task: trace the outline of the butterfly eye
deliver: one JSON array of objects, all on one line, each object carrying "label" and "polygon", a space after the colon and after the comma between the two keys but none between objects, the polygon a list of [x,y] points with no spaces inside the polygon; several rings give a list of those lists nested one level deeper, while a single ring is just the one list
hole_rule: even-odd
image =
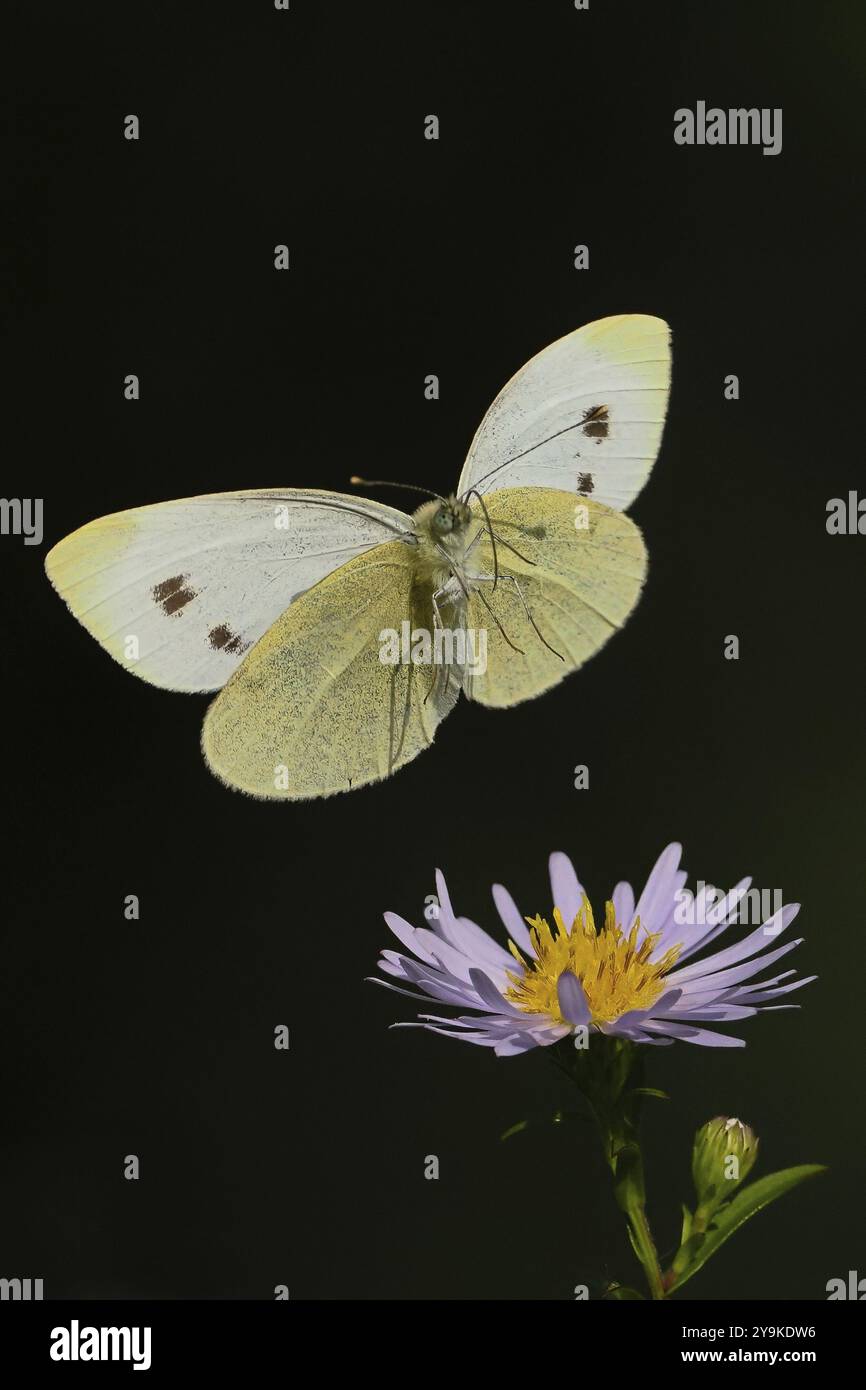
[{"label": "butterfly eye", "polygon": [[435,514],[433,520],[434,525],[437,530],[443,533],[451,531],[453,527],[454,519],[450,511],[444,508],[440,508]]}]

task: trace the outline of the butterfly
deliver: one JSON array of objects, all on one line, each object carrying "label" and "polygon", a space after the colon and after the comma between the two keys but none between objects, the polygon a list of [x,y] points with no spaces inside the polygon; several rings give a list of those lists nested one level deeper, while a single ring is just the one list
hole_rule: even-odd
[{"label": "butterfly", "polygon": [[179,692],[220,692],[207,710],[202,733],[203,758],[223,782],[255,797],[293,800],[326,796],[386,778],[425,749],[461,694],[490,707],[510,707],[540,695],[582,665],[625,623],[639,597],[648,564],[641,532],[623,512],[645,484],[660,446],[670,383],[670,331],[662,319],[621,314],[593,322],[561,338],[530,359],[499,392],[476,431],[454,495],[432,494],[411,514],[352,493],[278,487],[208,495],[135,508],[94,520],[60,541],[45,558],[48,576],[77,619],[118,662],[149,683]]}]

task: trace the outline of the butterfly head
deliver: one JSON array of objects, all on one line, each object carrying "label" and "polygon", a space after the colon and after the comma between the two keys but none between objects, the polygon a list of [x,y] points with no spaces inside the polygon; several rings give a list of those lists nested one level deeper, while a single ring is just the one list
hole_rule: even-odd
[{"label": "butterfly head", "polygon": [[467,545],[467,533],[471,519],[470,509],[465,503],[453,496],[424,503],[413,515],[415,533],[419,543],[418,564],[425,577],[431,579],[436,587],[444,583],[456,567],[460,567]]},{"label": "butterfly head", "polygon": [[422,537],[450,548],[450,542],[461,541],[471,519],[470,509],[466,504],[453,496],[424,503],[414,514],[416,530]]}]

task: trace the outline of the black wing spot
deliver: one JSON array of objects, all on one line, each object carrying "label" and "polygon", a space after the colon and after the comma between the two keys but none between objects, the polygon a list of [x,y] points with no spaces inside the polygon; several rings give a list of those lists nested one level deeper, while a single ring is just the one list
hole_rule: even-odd
[{"label": "black wing spot", "polygon": [[247,650],[250,644],[234,633],[226,625],[221,624],[211,630],[208,635],[209,644],[215,650],[221,650],[233,655],[241,653]]},{"label": "black wing spot", "polygon": [[607,405],[598,405],[590,408],[583,414],[583,434],[598,441],[607,437],[609,433],[609,413]]},{"label": "black wing spot", "polygon": [[577,482],[577,492],[583,495],[590,495],[594,490],[594,481],[592,473],[583,473],[579,474]]},{"label": "black wing spot", "polygon": [[196,592],[187,586],[188,575],[178,575],[161,582],[152,588],[152,595],[155,602],[160,605],[167,616],[173,616],[179,614],[186,605],[196,597]]}]

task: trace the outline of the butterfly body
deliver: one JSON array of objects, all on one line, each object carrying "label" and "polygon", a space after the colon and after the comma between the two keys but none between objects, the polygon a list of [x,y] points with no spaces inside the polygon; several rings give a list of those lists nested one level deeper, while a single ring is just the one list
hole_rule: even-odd
[{"label": "butterfly body", "polygon": [[262,489],[181,499],[99,518],[60,541],[45,559],[49,578],[80,622],[129,672],[173,691],[218,691],[203,723],[202,746],[207,765],[228,785],[259,798],[293,800],[331,795],[388,777],[426,748],[461,694],[490,707],[507,708],[544,693],[582,665],[622,626],[638,600],[648,564],[640,530],[624,513],[649,474],[660,443],[670,374],[669,329],[660,319],[623,314],[584,326],[538,353],[502,388],[475,434],[455,494],[427,501],[411,515],[362,496],[312,489]]},{"label": "butterfly body", "polygon": [[469,542],[472,514],[468,505],[452,496],[447,498],[424,503],[413,515],[414,535],[417,548],[415,563],[419,579],[430,582],[435,590],[444,585],[463,564]]}]

